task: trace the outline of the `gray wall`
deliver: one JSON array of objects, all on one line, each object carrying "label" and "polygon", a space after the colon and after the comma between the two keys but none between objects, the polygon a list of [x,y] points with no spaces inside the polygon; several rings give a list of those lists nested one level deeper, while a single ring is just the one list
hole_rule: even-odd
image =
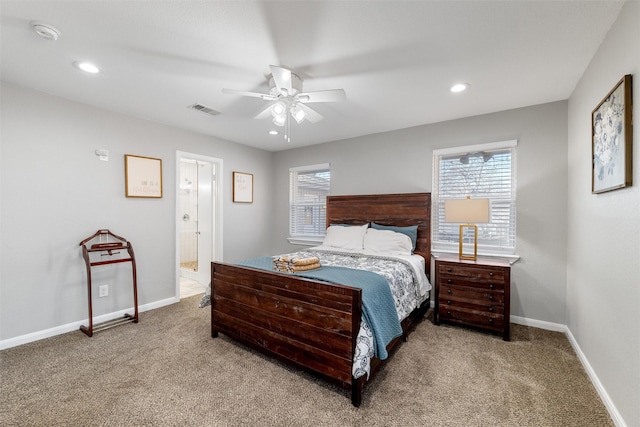
[{"label": "gray wall", "polygon": [[431,191],[433,149],[517,139],[517,252],[521,258],[513,267],[511,315],[563,325],[565,321],[566,274],[565,269],[567,176],[566,172],[567,140],[567,102],[547,104],[412,128],[381,134],[279,152],[275,155],[275,219],[273,238],[275,252],[289,251],[300,247],[289,245],[286,240],[288,229],[288,171],[290,167],[326,162],[330,162],[332,174],[331,193],[335,195]]},{"label": "gray wall", "polygon": [[[609,395],[628,426],[640,426],[640,235],[640,126],[640,15],[640,2],[627,2],[606,38],[581,79],[569,101],[568,118],[568,188],[567,325]],[[633,187],[595,195],[591,193],[591,112],[624,74],[633,74],[633,98],[635,105],[633,120],[635,124],[633,143]]]},{"label": "gray wall", "polygon": [[[512,315],[566,326],[621,416],[615,421],[640,426],[640,309],[640,263],[640,192],[638,130],[634,138],[634,187],[600,195],[590,194],[591,168],[590,111],[625,73],[636,75],[634,98],[639,101],[640,35],[640,4],[629,1],[568,102],[552,103],[275,153],[270,153],[76,103],[2,83],[2,132],[0,142],[0,341],[86,319],[86,282],[78,241],[101,228],[109,228],[133,241],[138,261],[141,305],[172,298],[175,292],[175,150],[221,158],[224,162],[224,259],[228,261],[298,249],[286,242],[288,223],[288,168],[325,162],[332,164],[332,194],[342,194],[431,191],[432,149],[518,139],[518,228],[517,251],[521,258],[513,267]],[[163,158],[164,197],[160,200],[124,198],[124,153]],[[231,171],[253,172],[255,184],[254,204],[231,203]],[[99,314],[126,308],[127,303],[114,299],[100,306]],[[110,150],[110,162],[101,162],[93,153],[98,147]],[[639,124],[637,107],[633,119]]]},{"label": "gray wall", "polygon": [[[175,297],[176,287],[175,220],[176,150],[223,159],[223,225],[224,260],[236,260],[269,250],[269,226],[272,222],[272,153],[76,103],[12,85],[2,83],[1,188],[0,341],[84,320],[87,316],[85,267],[78,243],[99,229],[106,228],[132,241],[137,260],[140,306]],[[163,159],[164,196],[160,199],[131,199],[124,196],[124,153]],[[96,299],[94,316],[131,307],[131,280],[130,271],[116,270],[125,264],[118,264],[110,273],[94,271],[94,278],[112,283],[111,297]],[[231,174],[234,170],[254,173],[255,184],[254,204],[234,204],[231,200]],[[100,161],[93,151],[100,148],[109,150],[109,162]]]}]

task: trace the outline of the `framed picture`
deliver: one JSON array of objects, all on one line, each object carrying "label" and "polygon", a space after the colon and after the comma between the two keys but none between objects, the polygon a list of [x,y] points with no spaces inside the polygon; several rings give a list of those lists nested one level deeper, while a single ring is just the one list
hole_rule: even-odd
[{"label": "framed picture", "polygon": [[125,154],[125,189],[126,197],[139,198],[162,198],[162,160],[160,159]]},{"label": "framed picture", "polygon": [[632,75],[625,75],[592,112],[592,193],[600,193],[622,188],[632,185]]},{"label": "framed picture", "polygon": [[238,172],[233,172],[233,202],[244,203],[253,203],[253,174]]}]

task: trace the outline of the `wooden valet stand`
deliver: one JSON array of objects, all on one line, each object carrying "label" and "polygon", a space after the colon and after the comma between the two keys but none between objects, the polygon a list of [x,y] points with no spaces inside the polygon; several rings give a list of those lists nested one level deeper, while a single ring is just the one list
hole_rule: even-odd
[{"label": "wooden valet stand", "polygon": [[[114,234],[107,229],[100,229],[96,233],[80,242],[82,249],[87,271],[88,301],[88,326],[80,325],[80,330],[90,337],[96,332],[129,322],[138,323],[138,309],[137,288],[136,267],[134,253],[131,243],[122,237]],[[97,325],[93,325],[92,300],[92,282],[91,267],[118,263],[131,262],[132,266],[133,284],[134,315],[126,314],[121,318],[117,318]],[[114,257],[124,250],[128,251],[128,257]],[[99,258],[102,260],[92,260],[91,255],[98,254],[102,257],[110,257],[108,258]],[[94,240],[98,240],[89,246],[88,244]]]}]

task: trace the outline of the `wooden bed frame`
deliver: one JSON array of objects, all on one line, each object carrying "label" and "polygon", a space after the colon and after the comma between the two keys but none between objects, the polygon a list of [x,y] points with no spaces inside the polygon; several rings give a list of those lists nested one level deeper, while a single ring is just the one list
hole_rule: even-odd
[{"label": "wooden bed frame", "polygon": [[[354,380],[352,376],[352,361],[361,320],[362,306],[361,289],[302,278],[292,275],[216,262],[211,262],[211,332],[213,339],[222,333],[267,355],[316,374],[351,390],[351,399],[354,406],[360,406],[366,375]],[[401,194],[343,196],[328,196],[327,201],[327,224],[344,224],[359,225],[369,222],[399,226],[418,225],[418,236],[415,253],[422,255],[425,259],[426,273],[429,278],[430,260],[430,233],[431,193],[408,193]],[[387,346],[390,356],[429,309],[429,299],[402,322],[403,334]],[[380,359],[374,358],[371,362],[371,380],[382,364]]]}]

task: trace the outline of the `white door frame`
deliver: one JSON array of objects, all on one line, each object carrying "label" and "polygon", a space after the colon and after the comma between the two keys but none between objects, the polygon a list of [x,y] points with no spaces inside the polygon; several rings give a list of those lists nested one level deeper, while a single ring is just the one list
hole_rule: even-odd
[{"label": "white door frame", "polygon": [[[182,220],[180,210],[180,163],[182,159],[188,159],[211,163],[215,165],[215,185],[212,189],[213,209],[214,213],[213,217],[212,234],[208,236],[200,235],[200,238],[208,238],[213,240],[212,248],[213,252],[212,261],[221,261],[223,258],[223,236],[222,217],[223,199],[222,195],[223,183],[223,160],[218,158],[192,153],[180,151],[176,151],[176,168],[175,191],[175,252],[176,256],[175,261],[175,297],[178,302],[180,299],[180,224]],[[198,267],[209,270],[209,265]]]}]

